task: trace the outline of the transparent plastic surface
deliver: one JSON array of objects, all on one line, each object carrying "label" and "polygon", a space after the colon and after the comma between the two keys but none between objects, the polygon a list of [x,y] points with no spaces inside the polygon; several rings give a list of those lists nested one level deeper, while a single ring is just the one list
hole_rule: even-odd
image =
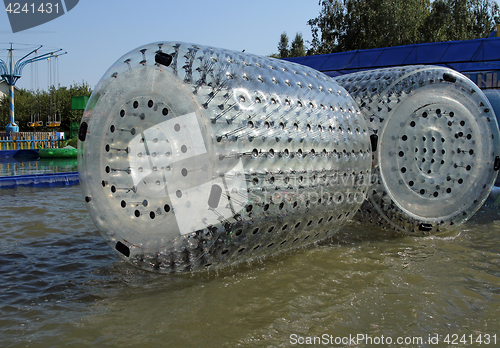
[{"label": "transparent plastic surface", "polygon": [[106,73],[91,96],[80,126],[78,160],[82,191],[91,216],[102,235],[121,257],[142,268],[162,272],[178,272],[219,267],[306,245],[329,237],[352,216],[366,197],[371,169],[371,153],[368,129],[357,105],[345,90],[325,75],[309,68],[283,61],[187,43],[159,42],[140,47],[121,57]]},{"label": "transparent plastic surface", "polygon": [[486,90],[482,90],[484,94],[488,99],[495,113],[497,120],[497,122],[499,122],[500,112],[500,90],[498,89],[484,89]]},{"label": "transparent plastic surface", "polygon": [[[497,121],[497,123],[500,123],[499,116],[500,118],[500,90],[496,89],[484,89],[486,90],[482,90],[485,95],[490,103],[495,114]],[[497,178],[495,182],[495,186],[500,186],[500,176],[497,176]]]},{"label": "transparent plastic surface", "polygon": [[477,86],[464,76],[450,69],[439,67],[412,66],[375,70],[346,75],[335,80],[346,89],[358,103],[370,129],[372,144],[376,144],[373,173],[374,185],[368,198],[357,215],[358,220],[410,233],[423,234],[452,229],[463,223],[479,209],[488,196],[497,175],[495,163],[499,155],[499,132],[495,115],[488,100]]}]

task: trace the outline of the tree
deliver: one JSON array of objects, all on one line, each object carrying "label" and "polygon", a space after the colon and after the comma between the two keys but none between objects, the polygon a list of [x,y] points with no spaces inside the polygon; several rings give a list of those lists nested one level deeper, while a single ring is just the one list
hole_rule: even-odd
[{"label": "tree", "polygon": [[449,35],[449,28],[451,24],[451,17],[452,11],[446,2],[446,0],[435,0],[432,4],[431,12],[425,20],[424,26],[421,29],[422,34],[423,36],[424,42],[439,42],[446,41],[446,39]]},{"label": "tree", "polygon": [[280,40],[278,46],[278,54],[269,55],[272,57],[277,58],[298,57],[306,55],[306,50],[303,38],[302,33],[296,33],[295,37],[291,44],[291,48],[288,44],[289,40],[286,32],[283,32],[280,37]]},{"label": "tree", "polygon": [[280,37],[280,41],[278,45],[279,58],[287,58],[289,55],[288,43],[289,43],[288,37],[286,33],[287,32],[283,32]]},{"label": "tree", "polygon": [[499,16],[500,13],[498,5],[488,0],[435,0],[432,4],[431,9],[431,13],[428,17],[422,30],[426,42],[435,42],[453,40],[464,40],[487,37],[490,32],[494,30],[496,24],[500,23]]},{"label": "tree", "polygon": [[338,47],[338,46],[341,33],[345,31],[346,24],[345,20],[347,9],[345,4],[339,1],[320,1],[319,4],[321,7],[320,13],[318,17],[308,21],[308,23],[311,27],[313,40],[312,38],[311,53],[314,54],[319,54],[337,52],[343,49]]},{"label": "tree", "polygon": [[[44,122],[44,127],[36,127],[36,131],[43,131],[54,130],[46,126],[46,122],[49,116],[53,118],[56,113],[60,114],[61,126],[56,128],[59,131],[68,131],[70,126],[71,106],[71,98],[74,96],[91,96],[92,90],[85,81],[80,84],[71,85],[69,88],[64,86],[56,89],[53,85],[48,91],[34,91],[23,89],[16,90],[15,101],[15,118],[20,127],[20,131],[29,131],[34,129],[27,126],[28,122],[31,122],[32,115],[36,120],[39,114],[39,119]],[[0,99],[0,131],[4,130],[7,123],[9,114],[9,97],[6,95]]]},{"label": "tree", "polygon": [[304,56],[306,55],[306,51],[304,45],[304,41],[301,33],[296,33],[296,35],[291,45],[290,54],[291,57],[299,57]]},{"label": "tree", "polygon": [[462,40],[487,37],[499,22],[500,13],[499,6],[491,0],[425,0],[320,0],[319,4],[321,8],[319,16],[308,21],[312,31],[313,37],[310,54],[316,54],[375,48],[429,42],[456,40]]},{"label": "tree", "polygon": [[307,22],[312,28],[313,37],[312,48],[314,53],[325,53],[393,46],[418,42],[422,42],[422,35],[419,29],[425,19],[430,13],[430,0],[347,0],[343,1],[335,0],[324,0],[319,3],[323,7],[318,17]]}]

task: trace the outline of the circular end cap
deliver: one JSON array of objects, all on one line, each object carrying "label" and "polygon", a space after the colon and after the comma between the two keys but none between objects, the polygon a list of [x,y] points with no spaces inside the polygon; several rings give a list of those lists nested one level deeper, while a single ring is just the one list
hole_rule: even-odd
[{"label": "circular end cap", "polygon": [[[210,167],[205,138],[198,120],[201,115],[196,104],[181,81],[171,73],[154,66],[146,66],[128,70],[99,84],[102,88],[94,94],[90,115],[86,115],[86,138],[79,162],[82,174],[82,188],[85,195],[93,197],[89,209],[102,234],[112,242],[118,240],[128,247],[155,250],[172,242],[184,232],[178,223],[178,219],[190,220],[181,214],[174,214],[172,207],[185,205],[182,200],[194,195],[192,188],[210,180]],[[190,202],[195,205],[196,200],[190,197]]]},{"label": "circular end cap", "polygon": [[478,210],[488,195],[496,176],[493,166],[498,146],[498,127],[493,116],[484,104],[483,96],[476,93],[469,98],[449,90],[441,90],[435,94],[427,90],[416,93],[398,106],[382,131],[380,142],[379,165],[382,184],[378,189],[379,197],[383,197],[385,192],[392,199],[392,203],[386,206],[378,204],[382,210],[394,210],[394,205],[401,209],[406,216],[417,221],[419,230],[433,229],[436,223],[441,231],[466,220]]}]

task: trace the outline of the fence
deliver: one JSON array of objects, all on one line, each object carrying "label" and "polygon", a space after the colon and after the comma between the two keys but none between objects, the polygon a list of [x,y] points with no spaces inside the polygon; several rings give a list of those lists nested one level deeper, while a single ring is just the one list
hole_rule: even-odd
[{"label": "fence", "polygon": [[57,148],[61,140],[57,139],[57,132],[14,132],[9,134],[5,133],[0,133],[0,150],[19,150],[28,149],[51,148]]}]

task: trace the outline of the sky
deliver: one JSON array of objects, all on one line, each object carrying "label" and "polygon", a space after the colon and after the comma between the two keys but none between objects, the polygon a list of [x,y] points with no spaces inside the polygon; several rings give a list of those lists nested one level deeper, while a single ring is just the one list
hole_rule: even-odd
[{"label": "sky", "polygon": [[[301,32],[306,42],[312,39],[311,30],[306,21],[319,15],[320,9],[319,0],[254,0],[250,1],[224,0],[186,0],[182,1],[162,0],[80,0],[76,7],[62,16],[39,26],[20,32],[12,33],[6,12],[0,11],[0,59],[6,60],[8,43],[41,45],[45,47],[62,48],[68,53],[58,58],[59,70],[59,82],[62,87],[85,81],[93,88],[111,65],[124,54],[140,46],[157,41],[181,41],[212,46],[261,55],[269,55],[278,51],[277,47],[281,33],[286,32],[291,42],[297,32]],[[24,68],[22,78],[17,82],[16,87],[29,89],[34,87],[32,70],[29,65]],[[44,60],[38,64],[39,89],[47,89],[49,64]],[[15,59],[22,57],[23,51],[14,51]]]},{"label": "sky", "polygon": [[[5,11],[0,11],[0,58],[6,62],[8,43],[42,45],[46,47],[63,48],[68,54],[58,57],[59,71],[59,82],[62,87],[85,81],[93,88],[111,65],[124,54],[140,46],[157,41],[181,41],[206,45],[261,55],[268,55],[276,52],[281,33],[286,31],[291,41],[297,32],[301,32],[305,40],[311,40],[312,36],[307,21],[318,16],[320,9],[318,0],[257,0],[247,1],[225,0],[186,0],[182,1],[162,0],[80,0],[78,4],[69,12],[45,24],[13,34]],[[45,61],[38,62],[38,77],[40,89],[47,89],[49,64]],[[24,68],[22,76],[16,84],[17,87],[29,89],[34,85],[30,76],[33,70],[29,65]],[[24,51],[14,51],[14,60],[23,57]]]}]

